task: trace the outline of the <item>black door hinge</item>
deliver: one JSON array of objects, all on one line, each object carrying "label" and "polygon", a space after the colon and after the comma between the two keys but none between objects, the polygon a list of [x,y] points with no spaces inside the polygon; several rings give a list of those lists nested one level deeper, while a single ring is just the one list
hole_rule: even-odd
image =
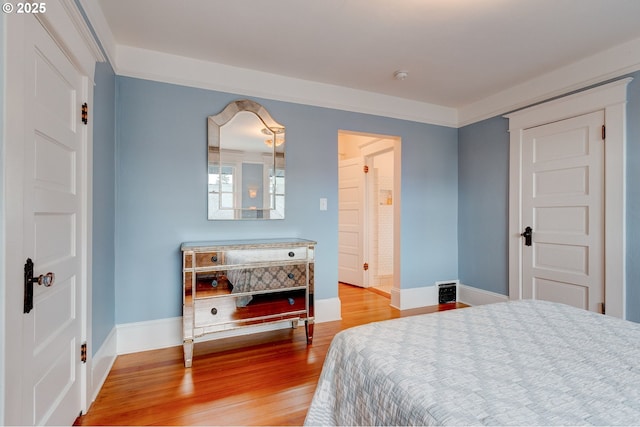
[{"label": "black door hinge", "polygon": [[602,124],[601,133],[602,140],[606,140],[606,127],[607,126],[603,125]]},{"label": "black door hinge", "polygon": [[81,346],[81,361],[82,363],[86,363],[87,359],[87,343],[83,343]]},{"label": "black door hinge", "polygon": [[82,104],[81,115],[82,120],[83,124],[87,125],[88,123],[88,105],[86,102]]}]

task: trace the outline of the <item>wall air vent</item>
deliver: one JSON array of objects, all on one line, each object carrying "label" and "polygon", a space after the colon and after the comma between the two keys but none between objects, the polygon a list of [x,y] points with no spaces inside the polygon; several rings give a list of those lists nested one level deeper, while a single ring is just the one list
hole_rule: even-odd
[{"label": "wall air vent", "polygon": [[439,304],[452,303],[457,301],[457,286],[456,282],[452,282],[448,283],[439,283],[438,286]]}]

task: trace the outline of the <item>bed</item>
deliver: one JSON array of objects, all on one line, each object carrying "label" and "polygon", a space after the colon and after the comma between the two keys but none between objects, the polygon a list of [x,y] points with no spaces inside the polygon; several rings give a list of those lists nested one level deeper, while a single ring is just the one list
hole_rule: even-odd
[{"label": "bed", "polygon": [[340,332],[333,339],[304,425],[640,425],[640,324],[606,316],[551,302],[523,300],[402,318],[360,326]]}]

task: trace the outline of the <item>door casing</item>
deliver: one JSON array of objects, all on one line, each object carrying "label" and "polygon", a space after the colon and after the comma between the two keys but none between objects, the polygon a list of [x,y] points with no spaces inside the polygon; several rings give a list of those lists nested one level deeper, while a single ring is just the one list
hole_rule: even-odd
[{"label": "door casing", "polygon": [[603,261],[604,233],[603,215],[604,145],[601,129],[604,123],[604,112],[600,110],[595,112],[524,130],[522,214],[523,222],[533,228],[533,234],[528,238],[530,245],[523,246],[523,297],[560,302],[599,313],[604,297]]},{"label": "door casing", "polygon": [[604,254],[605,264],[604,269],[606,314],[621,318],[626,318],[625,247],[625,189],[626,113],[627,85],[633,78],[625,78],[620,80],[522,110],[503,116],[509,119],[510,145],[509,228],[509,300],[522,299],[522,246],[521,232],[523,228],[521,203],[522,187],[522,177],[521,173],[523,132],[526,129],[604,109],[606,131],[604,177],[604,205],[605,225]]},{"label": "door casing", "polygon": [[[47,3],[47,12],[36,16],[12,14],[11,18],[5,20],[5,60],[6,74],[4,147],[5,151],[5,168],[3,172],[6,185],[5,204],[4,268],[0,291],[7,297],[2,301],[4,314],[4,331],[0,335],[3,342],[0,348],[4,352],[2,379],[0,396],[4,400],[0,405],[1,423],[5,425],[21,425],[21,400],[22,393],[21,372],[29,367],[23,366],[20,352],[22,339],[22,311],[23,289],[21,285],[24,265],[26,258],[21,241],[22,237],[22,169],[23,165],[22,142],[25,138],[24,124],[31,112],[26,110],[23,95],[25,82],[23,74],[24,58],[24,36],[26,19],[38,19],[73,64],[88,81],[88,91],[82,95],[91,107],[93,103],[93,78],[96,63],[106,60],[73,0],[61,0]],[[91,342],[91,211],[92,118],[90,113],[86,133],[85,168],[80,178],[85,191],[82,196],[84,208],[81,251],[84,259],[82,277],[83,284],[82,313],[78,313],[83,322],[83,340]],[[83,412],[87,409],[92,396],[91,371],[91,349],[89,349],[87,363],[81,374]]]},{"label": "door casing", "polygon": [[[351,136],[364,139],[353,143],[357,144],[360,151],[360,155],[365,159],[381,152],[389,151],[393,151],[393,168],[394,172],[393,193],[393,276],[394,284],[391,293],[391,306],[398,308],[402,306],[400,300],[401,294],[400,290],[401,278],[400,251],[401,217],[401,178],[402,172],[401,138],[398,136],[365,133],[352,131],[340,130],[338,133],[338,144],[342,136]],[[368,242],[363,242],[364,248],[368,248]]]},{"label": "door casing", "polygon": [[[377,203],[379,195],[374,193],[375,187],[375,178],[372,172],[375,170],[373,166],[375,157],[382,154],[391,153],[393,157],[393,166],[395,166],[395,160],[394,145],[399,141],[392,139],[383,139],[379,140],[374,140],[360,144],[359,148],[364,160],[365,165],[369,166],[369,172],[366,177],[365,206],[365,235],[364,244],[365,260],[369,263],[370,267],[365,273],[365,283],[369,286],[379,286],[380,284],[376,282],[374,273],[379,271],[378,260],[374,255],[379,251],[376,247],[378,244],[378,230],[374,228],[373,210],[377,208]],[[395,252],[392,247],[391,255],[392,265],[396,265],[393,257]],[[392,209],[394,219],[391,222],[395,224],[395,213]],[[394,181],[398,178],[394,170]],[[394,286],[398,283],[394,280]],[[396,192],[394,188],[392,194]]]}]

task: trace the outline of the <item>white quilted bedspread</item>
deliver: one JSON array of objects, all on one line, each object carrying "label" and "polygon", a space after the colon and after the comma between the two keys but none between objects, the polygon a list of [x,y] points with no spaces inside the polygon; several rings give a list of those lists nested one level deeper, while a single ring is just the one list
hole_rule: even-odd
[{"label": "white quilted bedspread", "polygon": [[313,400],[305,421],[305,425],[640,425],[640,324],[601,315],[559,304],[541,301],[516,301],[391,320],[352,328],[336,335],[330,347]]}]

